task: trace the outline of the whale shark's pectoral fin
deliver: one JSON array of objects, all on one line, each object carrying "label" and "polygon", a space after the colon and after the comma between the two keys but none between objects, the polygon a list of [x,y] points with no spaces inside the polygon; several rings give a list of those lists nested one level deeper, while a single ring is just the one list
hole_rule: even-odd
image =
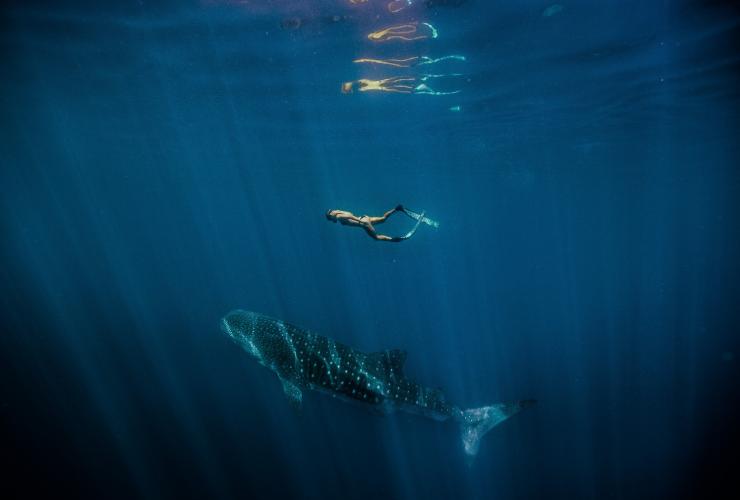
[{"label": "whale shark's pectoral fin", "polygon": [[400,378],[404,377],[403,369],[407,356],[406,350],[394,349],[371,353],[368,356],[370,362],[376,363],[383,368],[386,375]]},{"label": "whale shark's pectoral fin", "polygon": [[297,385],[290,381],[281,378],[283,390],[290,404],[296,412],[300,413],[302,408],[302,391]]}]

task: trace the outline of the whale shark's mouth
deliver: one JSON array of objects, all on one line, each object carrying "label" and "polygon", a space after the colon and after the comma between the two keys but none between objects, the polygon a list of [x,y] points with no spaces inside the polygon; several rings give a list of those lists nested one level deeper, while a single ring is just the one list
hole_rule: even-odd
[{"label": "whale shark's mouth", "polygon": [[253,341],[252,336],[254,333],[254,325],[252,325],[252,330],[251,335],[238,326],[236,328],[232,328],[232,326],[229,322],[227,317],[221,318],[220,327],[222,332],[235,342],[240,345],[249,353],[257,358],[262,363],[262,356],[259,350]]},{"label": "whale shark's mouth", "polygon": [[233,334],[229,325],[226,319],[227,318],[222,318],[220,324],[220,328],[223,333],[233,338]]}]

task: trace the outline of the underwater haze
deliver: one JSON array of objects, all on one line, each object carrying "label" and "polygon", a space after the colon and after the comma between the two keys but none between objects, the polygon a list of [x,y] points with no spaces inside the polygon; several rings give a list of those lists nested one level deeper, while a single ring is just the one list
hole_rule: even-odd
[{"label": "underwater haze", "polygon": [[[733,2],[689,0],[371,0],[10,1],[0,7],[0,413],[3,498],[560,499],[721,498],[736,479],[740,311],[740,279],[739,10]],[[385,416],[306,390],[299,415],[289,403],[278,378],[220,331],[221,318],[234,309],[253,311],[300,326],[367,353],[392,349],[408,351],[405,374],[464,409],[534,398],[538,403],[488,432],[474,461],[465,455],[458,425],[404,413]],[[327,222],[329,208],[379,216],[400,203],[437,221],[402,242],[374,241],[360,228]],[[398,214],[376,229],[394,237],[410,231],[414,221]]]}]

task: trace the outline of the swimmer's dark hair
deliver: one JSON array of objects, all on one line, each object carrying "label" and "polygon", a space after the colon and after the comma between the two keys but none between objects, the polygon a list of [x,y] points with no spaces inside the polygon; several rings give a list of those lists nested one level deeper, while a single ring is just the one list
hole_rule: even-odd
[{"label": "swimmer's dark hair", "polygon": [[337,222],[336,217],[335,219],[332,215],[331,217],[331,212],[335,210],[331,209],[325,213],[326,219],[335,223]]}]

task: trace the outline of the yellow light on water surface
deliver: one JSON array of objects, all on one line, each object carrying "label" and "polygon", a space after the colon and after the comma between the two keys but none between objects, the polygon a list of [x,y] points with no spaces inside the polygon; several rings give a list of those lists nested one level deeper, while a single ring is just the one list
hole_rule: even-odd
[{"label": "yellow light on water surface", "polygon": [[409,23],[392,26],[373,32],[367,35],[368,39],[375,42],[384,42],[393,40],[412,41],[438,37],[438,32],[430,23],[422,22],[411,22]]}]

